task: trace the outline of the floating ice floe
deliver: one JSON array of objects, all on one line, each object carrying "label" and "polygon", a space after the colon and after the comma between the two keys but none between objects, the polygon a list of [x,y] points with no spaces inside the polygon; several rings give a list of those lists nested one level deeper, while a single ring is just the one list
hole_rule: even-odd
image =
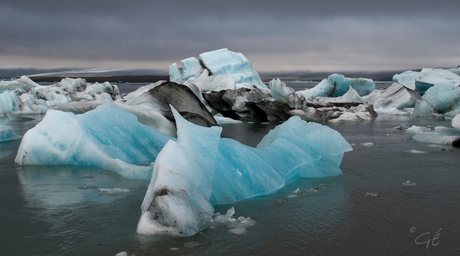
[{"label": "floating ice floe", "polygon": [[306,90],[297,92],[305,96],[309,95],[313,95],[319,97],[337,97],[345,95],[348,91],[350,86],[361,96],[365,96],[372,92],[375,88],[375,84],[371,79],[361,78],[347,78],[342,75],[338,74],[331,74],[327,79],[323,79],[318,85],[311,89]]},{"label": "floating ice floe", "polygon": [[415,77],[421,72],[411,71],[404,71],[403,73],[399,74],[395,74],[392,79],[395,83],[399,83],[412,90],[415,90]]},{"label": "floating ice floe", "polygon": [[63,104],[67,104],[75,102],[87,103],[88,102],[98,102],[111,101],[121,99],[118,87],[107,82],[101,84],[97,83],[91,84],[80,78],[75,79],[65,78],[56,84],[44,86],[37,84],[24,75],[23,77],[6,82],[2,81],[0,85],[0,114],[4,115],[12,113],[15,114],[44,114],[49,108],[54,107],[58,108]]},{"label": "floating ice floe", "polygon": [[374,105],[374,108],[388,108],[392,107],[398,109],[413,108],[418,100],[421,100],[422,98],[419,94],[412,90],[399,83],[395,83],[387,89],[381,90],[375,90],[368,95],[363,97],[363,101],[371,103]]},{"label": "floating ice floe", "polygon": [[407,181],[403,183],[401,183],[405,186],[414,186],[417,184],[415,183],[414,183],[408,180],[409,181]]},{"label": "floating ice floe", "polygon": [[378,197],[378,194],[377,193],[367,192],[366,191],[365,195],[371,197]]},{"label": "floating ice floe", "polygon": [[6,125],[4,125],[0,124],[0,142],[8,141],[13,140],[19,139],[22,137],[20,136],[15,134],[12,130],[12,128]]},{"label": "floating ice floe", "polygon": [[407,150],[403,152],[409,153],[416,154],[426,154],[429,152],[417,150],[411,149],[412,150]]},{"label": "floating ice floe", "polygon": [[41,122],[27,132],[24,136],[19,147],[15,162],[20,165],[78,165],[95,166],[114,171],[127,178],[150,179],[153,166],[147,166],[137,165],[153,162],[162,148],[171,137],[138,122],[137,117],[114,104],[108,102],[84,114],[76,115],[72,113],[53,110],[49,110]]},{"label": "floating ice floe", "polygon": [[452,124],[453,128],[446,127],[442,126],[438,126],[433,128],[417,126],[413,126],[405,130],[407,131],[405,132],[414,134],[413,139],[417,141],[428,143],[436,144],[451,145],[456,147],[460,147],[460,133],[458,125],[458,121],[460,118],[460,113],[452,119]]},{"label": "floating ice floe", "polygon": [[151,181],[142,204],[142,215],[139,221],[137,232],[143,234],[182,236],[190,236],[211,225],[214,204],[227,204],[251,197],[270,193],[299,178],[335,176],[341,173],[339,166],[344,153],[352,149],[340,134],[329,128],[315,123],[307,123],[296,117],[291,118],[268,133],[256,148],[245,146],[233,140],[220,138],[221,128],[215,127],[208,128],[194,125],[186,121],[174,110],[178,132],[178,141],[168,141],[156,159]]},{"label": "floating ice floe", "polygon": [[100,191],[99,195],[109,195],[114,196],[126,194],[130,193],[130,191],[129,189],[115,188],[111,189],[105,188],[98,188]]},{"label": "floating ice floe", "polygon": [[256,222],[249,217],[245,217],[241,216],[236,219],[232,217],[235,213],[235,211],[233,207],[232,207],[228,209],[226,214],[222,215],[219,213],[213,215],[213,222],[223,224],[228,228],[230,233],[237,235],[241,235],[245,234],[247,230],[246,229],[251,227],[255,225]]},{"label": "floating ice floe", "polygon": [[365,142],[367,143],[362,143],[360,144],[366,147],[372,147],[376,145],[372,142]]}]

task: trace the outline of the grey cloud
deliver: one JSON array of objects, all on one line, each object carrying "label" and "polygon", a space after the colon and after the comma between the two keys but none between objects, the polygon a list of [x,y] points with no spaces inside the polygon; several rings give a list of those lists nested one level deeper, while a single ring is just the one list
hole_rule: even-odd
[{"label": "grey cloud", "polygon": [[[392,59],[406,66],[426,64],[430,66],[430,58],[446,65],[451,65],[459,59],[459,34],[455,32],[460,21],[459,11],[460,4],[457,0],[437,2],[429,1],[363,1],[228,1],[224,2],[210,1],[84,1],[4,1],[0,2],[0,22],[9,26],[0,26],[0,53],[13,62],[16,55],[23,63],[26,58],[53,60],[66,65],[73,60],[78,64],[117,62],[121,67],[126,63],[139,63],[156,65],[175,62],[190,56],[196,56],[202,52],[227,47],[231,50],[242,52],[253,62],[267,70],[271,68],[290,68],[303,69],[340,67],[347,68],[380,67],[388,67]],[[0,59],[0,66],[5,65]]]}]

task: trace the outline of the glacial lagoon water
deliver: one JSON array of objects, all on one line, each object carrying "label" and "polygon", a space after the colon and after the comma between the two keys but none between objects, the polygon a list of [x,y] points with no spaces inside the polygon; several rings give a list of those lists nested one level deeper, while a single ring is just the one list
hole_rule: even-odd
[{"label": "glacial lagoon water", "polygon": [[[402,125],[439,126],[450,126],[450,120],[437,120],[415,119],[405,116],[381,116],[371,123],[328,125],[339,131],[352,146],[354,150],[345,154],[341,167],[344,175],[337,177],[299,180],[270,195],[248,199],[229,205],[219,205],[215,207],[217,212],[225,213],[228,208],[235,207],[236,216],[250,217],[257,223],[242,236],[231,234],[225,226],[219,225],[187,238],[159,238],[137,235],[136,228],[140,215],[140,207],[149,181],[130,180],[100,168],[75,166],[17,166],[13,163],[20,140],[0,143],[0,255],[114,255],[125,250],[130,255],[362,255],[459,255],[458,240],[460,236],[459,207],[460,183],[460,149],[445,146],[425,144],[411,139],[412,135],[394,127]],[[266,133],[275,127],[276,123],[247,123],[226,125],[221,136],[233,138],[247,145],[255,146]],[[0,119],[0,123],[11,126],[16,134],[22,135],[39,122],[42,116],[31,116],[32,120],[25,120],[6,118]],[[112,194],[101,192],[98,188],[120,188],[130,190]],[[403,185],[408,179],[417,185],[413,186]],[[290,197],[297,188],[304,191]],[[319,192],[307,192],[313,187]]]}]

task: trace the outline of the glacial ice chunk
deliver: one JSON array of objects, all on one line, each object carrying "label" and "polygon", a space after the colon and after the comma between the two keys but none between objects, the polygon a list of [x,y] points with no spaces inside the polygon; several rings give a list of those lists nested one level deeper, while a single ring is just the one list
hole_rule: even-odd
[{"label": "glacial ice chunk", "polygon": [[415,91],[421,95],[423,95],[430,88],[438,84],[449,84],[457,86],[460,85],[460,76],[448,70],[440,69],[427,68],[423,68],[421,72],[415,77],[415,87],[416,85]]},{"label": "glacial ice chunk", "polygon": [[334,73],[328,76],[328,78],[324,79],[317,85],[314,88],[297,92],[305,96],[309,95],[313,95],[319,97],[337,97],[342,96],[348,91],[350,85],[361,96],[367,95],[376,89],[373,80],[364,78],[348,78],[342,75]]},{"label": "glacial ice chunk", "polygon": [[457,114],[452,120],[451,124],[453,128],[459,132],[460,132],[460,114]]},{"label": "glacial ice chunk", "polygon": [[248,84],[253,85],[257,88],[262,89],[267,89],[267,87],[262,81],[260,77],[257,72],[249,61],[242,53],[238,53],[232,52],[225,48],[200,54],[199,59],[202,64],[210,71],[212,75],[222,75],[230,77],[234,80],[236,84]]},{"label": "glacial ice chunk", "polygon": [[420,142],[435,144],[439,144],[456,146],[460,146],[460,135],[459,131],[454,128],[451,128],[442,126],[438,126],[433,129],[426,127],[416,126],[412,126],[406,130],[406,133],[410,133],[414,134],[413,139]]},{"label": "glacial ice chunk", "polygon": [[0,94],[0,114],[4,114],[3,115],[15,112],[16,111],[20,111],[20,101],[16,93],[13,92],[8,90]]},{"label": "glacial ice chunk", "polygon": [[15,162],[20,165],[77,165],[96,166],[111,170],[127,178],[150,179],[152,166],[141,166],[137,164],[144,164],[153,162],[160,151],[168,140],[172,138],[138,122],[136,116],[111,103],[105,103],[94,110],[80,115],[54,110],[49,110],[41,122],[27,132],[24,136],[19,147]]},{"label": "glacial ice chunk", "polygon": [[13,140],[15,140],[21,138],[21,136],[17,135],[14,132],[13,134],[12,128],[6,125],[0,124],[0,142],[8,141]]},{"label": "glacial ice chunk", "polygon": [[199,55],[199,60],[193,57],[182,60],[182,66],[180,69],[175,62],[169,66],[170,81],[187,85],[194,84],[203,91],[216,91],[228,89],[234,90],[238,88],[257,88],[267,92],[267,87],[262,81],[259,75],[247,58],[243,54],[232,52],[225,48],[217,50],[203,53]]},{"label": "glacial ice chunk", "polygon": [[404,71],[403,73],[399,74],[395,74],[392,79],[395,83],[399,83],[412,90],[415,90],[415,77],[420,74],[420,72],[412,71],[408,70],[410,71]]},{"label": "glacial ice chunk", "polygon": [[384,90],[375,90],[368,95],[363,97],[364,100],[373,104],[375,108],[386,108],[393,107],[399,109],[409,108],[413,108],[418,100],[422,100],[422,97],[414,91],[406,87],[399,83],[395,83],[388,88]]},{"label": "glacial ice chunk", "polygon": [[212,224],[213,205],[231,203],[251,197],[270,193],[297,179],[341,175],[339,167],[344,153],[353,149],[338,132],[316,123],[308,123],[294,116],[268,133],[256,148],[245,146],[234,140],[220,138],[220,128],[214,127],[209,128],[194,125],[183,119],[177,112],[173,110],[178,130],[178,140],[168,142],[158,156],[155,162],[151,181],[142,205],[142,214],[138,224],[137,233],[144,234],[183,236],[190,236]]}]

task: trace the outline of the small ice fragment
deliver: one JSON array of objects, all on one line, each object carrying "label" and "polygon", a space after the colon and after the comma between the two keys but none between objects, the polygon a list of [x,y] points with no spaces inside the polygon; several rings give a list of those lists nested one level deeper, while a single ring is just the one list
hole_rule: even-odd
[{"label": "small ice fragment", "polygon": [[94,177],[94,175],[88,175],[81,178],[88,179],[93,179]]},{"label": "small ice fragment", "polygon": [[178,251],[180,249],[177,247],[171,247],[170,250],[174,251]]},{"label": "small ice fragment", "polygon": [[128,256],[128,255],[126,251],[123,251],[118,253],[114,256]]},{"label": "small ice fragment", "polygon": [[99,188],[93,185],[87,185],[89,186],[83,186],[77,188],[79,189],[97,189]]},{"label": "small ice fragment", "polygon": [[197,246],[200,245],[201,245],[201,243],[197,241],[191,241],[193,242],[184,243],[184,247],[188,248],[192,248]]},{"label": "small ice fragment", "polygon": [[403,124],[402,125],[394,127],[395,130],[400,130],[407,129],[407,126]]},{"label": "small ice fragment", "polygon": [[376,145],[372,142],[368,142],[366,143],[362,143],[360,144],[367,147],[371,147]]},{"label": "small ice fragment", "polygon": [[213,225],[208,228],[210,229],[214,229],[216,227]]},{"label": "small ice fragment", "polygon": [[226,214],[225,215],[221,215],[219,214],[214,218],[214,222],[219,223],[225,223],[231,220],[231,218],[235,212],[234,208],[232,207],[228,209]]},{"label": "small ice fragment", "polygon": [[405,186],[415,186],[416,184],[417,183],[412,183],[412,182],[408,180],[409,181],[406,181],[405,183],[401,183]]},{"label": "small ice fragment", "polygon": [[297,194],[300,190],[298,187],[297,189],[293,190],[293,193]]},{"label": "small ice fragment", "polygon": [[365,196],[366,195],[367,196],[374,197],[378,197],[378,194],[376,193],[366,192]]},{"label": "small ice fragment", "polygon": [[297,195],[293,194],[290,195],[286,197],[291,198],[297,197]]},{"label": "small ice fragment", "polygon": [[409,150],[403,151],[407,153],[418,154],[427,154],[427,152],[425,151],[416,150],[412,149],[413,150]]},{"label": "small ice fragment", "polygon": [[245,228],[246,227],[236,227],[238,228],[229,229],[229,232],[236,235],[243,235],[247,232]]},{"label": "small ice fragment", "polygon": [[352,143],[349,145],[354,146],[355,146],[355,143]]},{"label": "small ice fragment", "polygon": [[101,174],[106,175],[110,175],[114,173],[115,172],[113,172],[109,170],[103,170],[101,173]]},{"label": "small ice fragment", "polygon": [[130,193],[130,190],[126,189],[116,188],[112,189],[104,188],[99,188],[100,192],[99,195],[118,195]]},{"label": "small ice fragment", "polygon": [[318,189],[310,188],[312,189],[307,190],[307,192],[318,192]]},{"label": "small ice fragment", "polygon": [[284,200],[278,200],[277,199],[276,204],[281,205],[283,205],[288,201]]}]

